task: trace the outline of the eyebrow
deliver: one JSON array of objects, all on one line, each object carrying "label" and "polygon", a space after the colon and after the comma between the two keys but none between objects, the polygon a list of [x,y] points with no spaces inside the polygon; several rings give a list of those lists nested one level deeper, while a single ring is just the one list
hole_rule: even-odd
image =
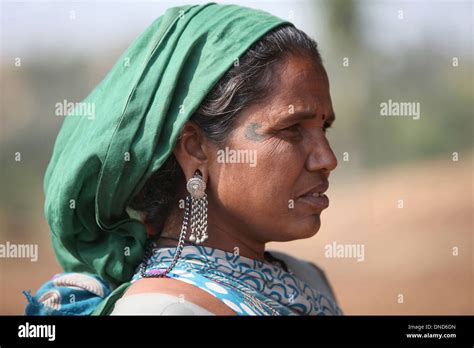
[{"label": "eyebrow", "polygon": [[[298,121],[306,119],[312,119],[318,116],[318,115],[316,111],[307,112],[309,111],[296,111],[292,114],[289,114],[289,116],[285,117],[284,121]],[[330,115],[325,115],[325,122],[327,122],[331,124],[335,121],[336,116],[334,112],[332,112],[328,114]]]}]

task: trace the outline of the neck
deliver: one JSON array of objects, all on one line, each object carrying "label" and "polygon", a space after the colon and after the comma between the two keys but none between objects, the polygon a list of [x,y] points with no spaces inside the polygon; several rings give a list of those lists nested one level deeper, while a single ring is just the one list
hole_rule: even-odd
[{"label": "neck", "polygon": [[[218,221],[210,220],[208,224],[208,239],[199,245],[219,249],[228,252],[234,253],[247,258],[265,261],[265,243],[261,243],[254,240],[249,239],[247,235],[243,233],[223,227]],[[170,213],[161,232],[157,242],[158,246],[169,246],[169,239],[178,240],[181,228],[184,212],[175,210]],[[188,244],[194,244],[189,242],[190,228],[189,226],[185,239]]]}]

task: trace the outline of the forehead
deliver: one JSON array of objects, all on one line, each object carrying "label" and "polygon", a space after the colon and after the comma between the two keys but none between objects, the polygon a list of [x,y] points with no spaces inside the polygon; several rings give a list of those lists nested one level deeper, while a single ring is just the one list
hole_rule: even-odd
[{"label": "forehead", "polygon": [[309,108],[318,104],[320,108],[322,103],[327,107],[330,107],[330,99],[328,78],[325,70],[323,66],[306,57],[292,56],[284,62],[278,70],[278,74],[277,83],[274,90],[272,103],[300,106],[304,108]]},{"label": "forehead", "polygon": [[287,119],[292,109],[295,114],[305,113],[315,115],[319,118],[323,115],[333,118],[334,116],[329,90],[329,84],[326,72],[322,65],[307,58],[292,56],[284,62],[279,64],[275,70],[276,74],[272,91],[268,99],[262,102],[254,104],[242,111],[241,115],[238,119],[238,124],[243,124],[247,122],[261,122],[273,124]]}]

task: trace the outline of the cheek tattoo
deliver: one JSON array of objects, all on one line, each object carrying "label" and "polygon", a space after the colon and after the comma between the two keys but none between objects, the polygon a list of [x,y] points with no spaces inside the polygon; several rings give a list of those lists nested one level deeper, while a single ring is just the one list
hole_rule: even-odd
[{"label": "cheek tattoo", "polygon": [[259,123],[250,123],[246,128],[245,133],[245,137],[248,139],[255,141],[260,141],[264,139],[264,138],[265,137],[260,134],[256,133],[256,130],[262,127],[261,126]]}]

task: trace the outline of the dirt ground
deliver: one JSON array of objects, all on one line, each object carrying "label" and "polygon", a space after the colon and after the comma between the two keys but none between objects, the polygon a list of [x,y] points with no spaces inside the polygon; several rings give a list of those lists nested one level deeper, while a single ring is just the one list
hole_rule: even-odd
[{"label": "dirt ground", "polygon": [[[284,244],[273,244],[268,246],[312,261],[324,269],[335,291],[341,306],[346,314],[426,314],[474,314],[473,303],[473,174],[472,156],[461,162],[453,162],[449,159],[439,159],[418,164],[375,172],[342,185],[332,182],[328,195],[332,203],[322,217],[322,226],[319,232],[309,240],[302,240]],[[354,258],[325,258],[324,246],[335,242],[339,244],[365,244],[365,261],[359,262]],[[399,294],[403,294],[403,303],[399,303]],[[403,208],[398,207],[400,198],[403,200]],[[456,246],[458,251],[458,256],[453,255]]]},{"label": "dirt ground", "polygon": [[[473,156],[453,163],[449,157],[395,168],[389,168],[355,176],[351,180],[333,179],[328,194],[332,205],[323,213],[321,230],[313,238],[287,243],[270,243],[268,249],[280,250],[314,262],[324,269],[336,293],[337,298],[345,314],[474,314],[473,303]],[[26,260],[2,259],[0,273],[0,314],[22,314],[26,303],[21,291],[27,289],[35,290],[55,273],[60,271],[50,245],[48,227],[43,219],[39,208],[34,227],[37,231],[40,257],[36,263]],[[359,262],[354,258],[326,258],[324,252],[325,245],[333,243],[342,244],[362,244],[365,249],[364,261]],[[9,241],[17,243],[32,243],[32,239],[24,237]],[[453,255],[453,248],[458,248],[458,256]],[[399,200],[403,200],[403,208],[399,208]],[[399,303],[399,295],[403,295],[403,303]]]}]

